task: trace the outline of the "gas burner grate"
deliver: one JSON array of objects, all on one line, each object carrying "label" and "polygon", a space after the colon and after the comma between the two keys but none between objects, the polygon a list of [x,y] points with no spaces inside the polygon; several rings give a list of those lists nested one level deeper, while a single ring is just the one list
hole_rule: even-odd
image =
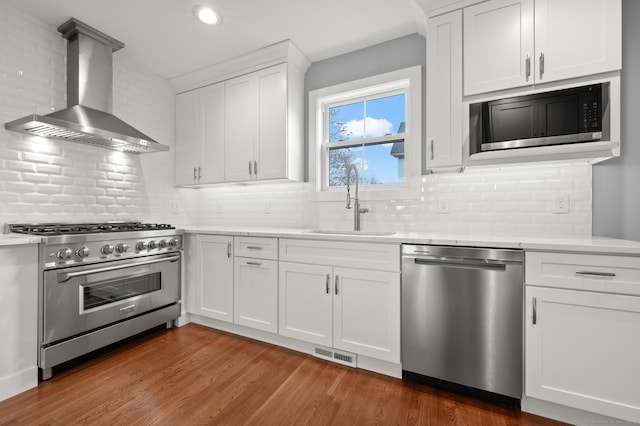
[{"label": "gas burner grate", "polygon": [[103,223],[88,223],[68,224],[58,223],[36,224],[11,224],[7,225],[7,232],[35,235],[46,236],[99,233],[160,230],[165,230],[176,229],[172,225],[166,224],[147,223],[137,222],[107,222]]}]

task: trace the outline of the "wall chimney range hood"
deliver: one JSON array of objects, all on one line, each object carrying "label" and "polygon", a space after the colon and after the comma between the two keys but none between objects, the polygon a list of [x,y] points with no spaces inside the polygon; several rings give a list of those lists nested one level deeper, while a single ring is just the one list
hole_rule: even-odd
[{"label": "wall chimney range hood", "polygon": [[58,27],[58,31],[67,39],[67,108],[47,115],[31,115],[4,124],[6,129],[37,136],[64,140],[94,145],[119,151],[138,153],[165,151],[169,149],[167,145],[162,145],[118,118],[112,114],[113,76],[112,53],[122,48],[124,44],[73,18]]}]

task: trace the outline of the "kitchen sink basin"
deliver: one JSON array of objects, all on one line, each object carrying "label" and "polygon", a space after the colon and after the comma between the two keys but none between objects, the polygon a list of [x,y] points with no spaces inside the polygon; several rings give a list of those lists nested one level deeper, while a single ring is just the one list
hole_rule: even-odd
[{"label": "kitchen sink basin", "polygon": [[365,231],[343,230],[316,229],[303,232],[307,233],[322,234],[345,235],[353,235],[376,236],[385,236],[394,235],[396,232],[378,231]]}]

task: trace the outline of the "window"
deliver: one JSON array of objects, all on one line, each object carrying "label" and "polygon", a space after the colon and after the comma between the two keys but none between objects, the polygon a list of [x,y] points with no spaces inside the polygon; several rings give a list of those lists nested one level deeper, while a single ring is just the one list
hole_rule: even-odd
[{"label": "window", "polygon": [[[359,182],[363,190],[402,188],[408,176],[419,173],[419,158],[421,135],[421,119],[420,66],[406,69],[310,92],[310,139],[312,146],[315,140],[315,149],[310,149],[310,177],[316,179],[318,191],[342,191],[347,183],[346,170],[351,165],[356,165]],[[348,181],[353,185],[355,177],[351,174]]]},{"label": "window", "polygon": [[404,146],[406,99],[405,91],[398,93],[390,93],[367,98],[353,103],[339,103],[335,105],[326,105],[324,113],[324,125],[327,129],[323,146],[324,155],[328,157],[328,187],[346,185],[346,169],[351,164],[358,166],[360,185],[389,184],[404,183]]}]

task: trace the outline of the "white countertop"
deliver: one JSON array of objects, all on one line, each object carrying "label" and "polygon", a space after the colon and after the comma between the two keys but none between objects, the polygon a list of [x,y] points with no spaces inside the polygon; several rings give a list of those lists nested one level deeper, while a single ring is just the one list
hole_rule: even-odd
[{"label": "white countertop", "polygon": [[307,229],[256,227],[249,228],[245,227],[203,226],[184,226],[185,233],[216,234],[239,236],[274,237],[281,238],[299,238],[323,240],[384,243],[429,244],[440,245],[453,245],[479,247],[512,248],[528,250],[578,252],[583,252],[640,256],[640,242],[634,241],[600,237],[575,238],[563,237],[558,238],[544,237],[516,237],[481,235],[467,235],[424,233],[407,233],[399,232],[392,235],[373,235],[331,234],[314,233]]},{"label": "white countertop", "polygon": [[[553,238],[549,237],[518,237],[478,235],[423,233],[412,232],[408,233],[400,232],[389,235],[383,235],[325,234],[312,232],[308,229],[288,228],[253,227],[195,226],[186,226],[181,228],[187,233],[218,234],[240,236],[273,237],[278,238],[300,238],[333,241],[350,241],[355,242],[425,244],[525,249],[525,250],[583,252],[640,256],[640,242],[602,237],[572,238],[568,237]],[[5,246],[29,244],[37,244],[41,242],[41,237],[37,236],[16,234],[0,234],[0,246]]]},{"label": "white countertop", "polygon": [[41,242],[41,237],[39,236],[18,234],[0,234],[0,246],[24,245],[25,244],[37,244]]}]

